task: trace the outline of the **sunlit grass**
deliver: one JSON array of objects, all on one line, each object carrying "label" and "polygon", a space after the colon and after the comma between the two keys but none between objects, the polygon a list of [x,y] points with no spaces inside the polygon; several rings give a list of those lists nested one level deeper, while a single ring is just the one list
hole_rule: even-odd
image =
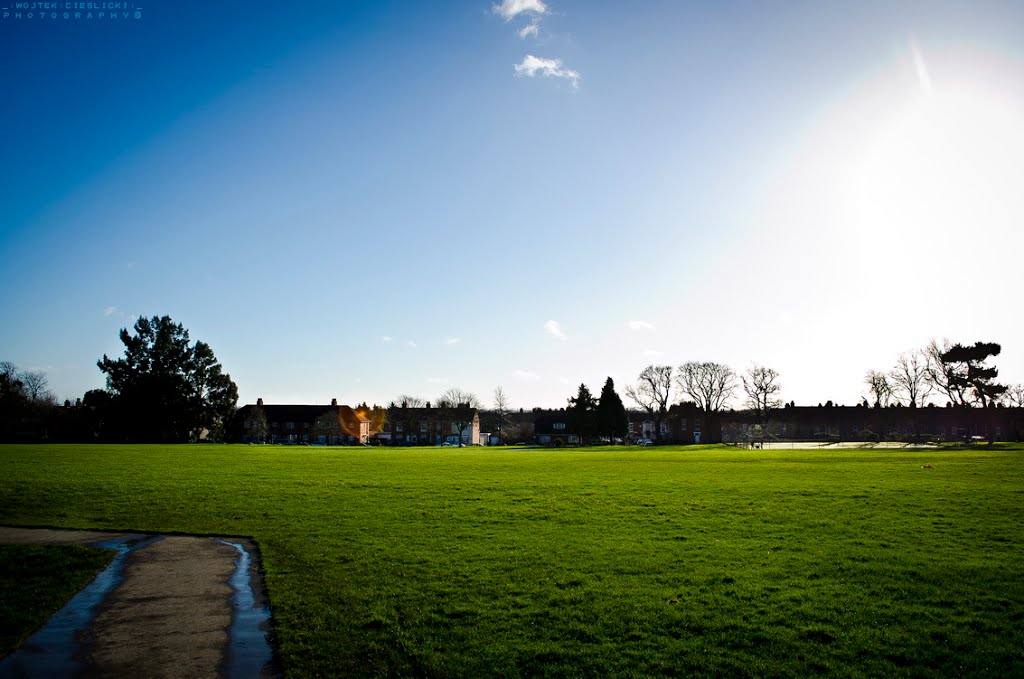
[{"label": "sunlit grass", "polygon": [[869,676],[901,674],[1024,675],[1023,469],[1021,449],[934,451],[743,451],[713,446],[660,449],[515,450],[511,449],[348,449],[254,446],[0,446],[0,521],[10,524],[250,535],[260,544],[284,667],[294,675],[558,676],[783,675],[823,672]]}]

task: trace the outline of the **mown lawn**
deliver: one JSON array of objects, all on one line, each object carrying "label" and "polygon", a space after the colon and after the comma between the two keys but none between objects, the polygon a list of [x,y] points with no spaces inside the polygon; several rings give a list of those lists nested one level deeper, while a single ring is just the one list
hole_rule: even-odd
[{"label": "mown lawn", "polygon": [[0,545],[0,658],[11,652],[22,640],[40,627],[113,559],[114,552],[73,545]]},{"label": "mown lawn", "polygon": [[503,449],[346,449],[211,445],[205,446],[0,446],[0,524],[248,535],[261,547],[283,666],[290,675],[495,676],[805,675],[1024,676],[1024,448],[940,451],[742,451],[716,446],[650,449],[525,450]]}]

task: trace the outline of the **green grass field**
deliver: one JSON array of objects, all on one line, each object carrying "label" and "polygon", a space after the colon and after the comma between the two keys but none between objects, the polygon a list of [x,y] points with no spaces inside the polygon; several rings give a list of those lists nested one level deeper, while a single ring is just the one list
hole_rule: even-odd
[{"label": "green grass field", "polygon": [[283,664],[289,675],[547,676],[768,675],[1024,676],[1024,448],[1009,446],[975,450],[911,451],[743,451],[722,447],[569,450],[459,449],[350,449],[211,445],[207,446],[0,446],[0,524],[249,535],[260,545]]},{"label": "green grass field", "polygon": [[63,546],[45,545],[0,545],[0,658],[6,655],[27,636],[43,625],[50,616],[70,599],[113,559],[113,552],[72,545]]}]

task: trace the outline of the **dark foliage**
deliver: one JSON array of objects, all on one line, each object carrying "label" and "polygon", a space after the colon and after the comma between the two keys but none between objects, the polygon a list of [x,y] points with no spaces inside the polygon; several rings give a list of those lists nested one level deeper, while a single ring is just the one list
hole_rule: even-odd
[{"label": "dark foliage", "polygon": [[598,435],[606,437],[613,442],[617,439],[624,439],[628,430],[628,418],[624,404],[615,390],[614,383],[611,377],[608,377],[600,394],[596,417]]},{"label": "dark foliage", "polygon": [[148,318],[140,317],[134,327],[135,335],[121,329],[120,337],[125,347],[125,357],[115,360],[105,356],[96,364],[107,377],[107,387],[110,394],[105,425],[109,434],[112,427],[119,438],[135,441],[157,441],[178,442],[199,439],[204,431],[217,438],[236,408],[237,387],[217,361],[210,346],[200,341],[190,346],[188,331],[180,324],[174,324],[169,316]]}]

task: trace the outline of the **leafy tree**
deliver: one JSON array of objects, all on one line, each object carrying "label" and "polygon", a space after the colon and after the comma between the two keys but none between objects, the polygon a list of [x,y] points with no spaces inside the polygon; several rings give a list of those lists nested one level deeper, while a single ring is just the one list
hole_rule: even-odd
[{"label": "leafy tree", "polygon": [[121,329],[120,338],[125,347],[125,357],[114,360],[105,355],[96,364],[106,376],[107,388],[113,397],[112,404],[121,430],[126,437],[133,440],[172,441],[198,440],[205,429],[216,437],[234,412],[237,402],[237,387],[217,361],[210,346],[200,341],[191,346],[188,331],[180,324],[175,324],[169,316],[157,317],[139,317],[134,326],[134,335],[126,329]]},{"label": "leafy tree", "polygon": [[585,384],[579,384],[577,396],[569,399],[567,412],[572,430],[580,437],[580,441],[584,446],[597,432],[597,402]]},{"label": "leafy tree", "polygon": [[640,374],[637,385],[628,387],[626,391],[627,396],[645,410],[655,423],[655,436],[657,441],[661,441],[661,425],[667,414],[671,391],[672,381],[672,367],[648,365]]},{"label": "leafy tree", "polygon": [[782,405],[782,401],[776,397],[781,390],[779,380],[779,374],[776,370],[762,366],[755,365],[748,369],[747,374],[741,377],[743,388],[748,398],[747,403],[762,423],[767,421],[769,412],[773,408],[777,408]]},{"label": "leafy tree", "polygon": [[[986,361],[1000,354],[1002,348],[998,343],[984,342],[978,342],[970,346],[955,344],[941,354],[940,358],[945,370],[947,383],[958,393],[971,395],[973,402],[983,407],[993,406],[1007,390],[1006,386],[994,382],[998,375],[998,368],[986,366]],[[963,404],[969,404],[967,400],[963,400]]]},{"label": "leafy tree", "polygon": [[606,380],[599,398],[596,417],[597,423],[597,434],[608,437],[612,442],[617,438],[624,438],[628,431],[628,418],[624,404],[615,390],[613,379],[609,376]]}]

